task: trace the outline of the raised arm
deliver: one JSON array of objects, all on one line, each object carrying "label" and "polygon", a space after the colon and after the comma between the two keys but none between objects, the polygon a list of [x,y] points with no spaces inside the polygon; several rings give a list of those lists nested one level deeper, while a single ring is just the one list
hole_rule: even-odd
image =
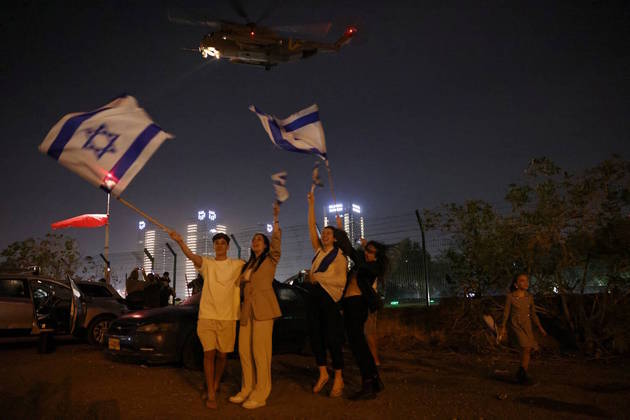
[{"label": "raised arm", "polygon": [[307,196],[308,200],[308,221],[309,233],[312,246],[316,252],[321,246],[317,230],[315,218],[314,201],[314,194],[310,191]]},{"label": "raised arm", "polygon": [[278,213],[279,215],[279,206],[278,202],[274,202],[273,209],[273,230],[271,238],[270,250],[269,254],[274,264],[278,264],[281,254],[281,230],[279,226]]},{"label": "raised arm", "polygon": [[176,242],[182,250],[186,256],[188,258],[192,261],[197,269],[201,268],[203,262],[202,257],[193,253],[185,243],[179,233],[171,229],[168,233],[172,240]]}]

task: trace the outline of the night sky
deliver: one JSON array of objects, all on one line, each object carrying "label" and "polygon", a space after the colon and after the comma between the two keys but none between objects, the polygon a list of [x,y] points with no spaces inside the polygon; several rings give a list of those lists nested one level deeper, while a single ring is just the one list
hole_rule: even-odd
[{"label": "night sky", "polygon": [[[196,48],[207,29],[173,24],[168,19],[169,3],[124,1],[56,2],[2,2],[0,75],[2,96],[0,165],[3,182],[0,216],[0,250],[10,243],[50,232],[50,222],[85,213],[104,213],[106,195],[36,149],[50,128],[66,113],[96,109],[122,93],[132,94],[160,126],[177,137],[164,143],[122,195],[163,222],[179,229],[199,209],[215,209],[222,222],[237,229],[270,220],[273,195],[270,174],[287,169],[290,200],[282,207],[281,224],[306,223],[306,198],[314,157],[275,150],[255,115],[246,108],[251,104],[282,118],[314,103],[319,104],[338,200],[353,200],[363,205],[366,217],[397,215],[446,202],[477,198],[499,203],[509,183],[519,181],[530,158],[544,155],[573,172],[594,165],[616,152],[630,159],[630,8],[627,2],[564,2],[542,1],[506,2],[436,1],[392,2],[334,1],[285,1],[263,24],[286,25],[332,20],[335,24],[326,39],[332,41],[342,33],[346,22],[358,24],[360,38],[337,54],[324,54],[264,71],[260,68],[206,60],[181,48]],[[139,216],[114,201],[111,222],[111,252],[133,250]],[[83,255],[102,252],[102,230],[62,231],[79,239]],[[238,20],[228,1],[190,3],[190,7],[204,7],[208,16]],[[254,17],[267,2],[243,2]],[[332,200],[325,189],[317,195],[318,208]]]}]

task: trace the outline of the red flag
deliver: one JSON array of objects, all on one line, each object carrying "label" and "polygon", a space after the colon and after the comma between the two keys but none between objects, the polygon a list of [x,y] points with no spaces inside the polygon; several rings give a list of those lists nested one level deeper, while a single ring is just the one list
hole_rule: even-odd
[{"label": "red flag", "polygon": [[70,227],[85,228],[91,228],[103,226],[108,223],[108,215],[104,214],[86,214],[56,222],[51,224],[52,229],[58,229]]}]

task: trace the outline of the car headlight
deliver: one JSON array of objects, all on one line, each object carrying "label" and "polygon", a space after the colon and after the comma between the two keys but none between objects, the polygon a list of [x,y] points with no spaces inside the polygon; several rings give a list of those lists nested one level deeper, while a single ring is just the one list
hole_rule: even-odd
[{"label": "car headlight", "polygon": [[137,328],[137,332],[151,333],[160,332],[173,331],[177,328],[175,323],[148,323],[150,324],[143,325]]}]

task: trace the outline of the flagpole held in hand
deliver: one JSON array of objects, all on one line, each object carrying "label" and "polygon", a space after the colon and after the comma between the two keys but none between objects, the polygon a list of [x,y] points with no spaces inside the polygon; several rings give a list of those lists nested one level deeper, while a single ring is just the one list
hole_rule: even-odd
[{"label": "flagpole held in hand", "polygon": [[139,209],[132,204],[126,200],[119,196],[115,196],[117,199],[119,201],[126,206],[144,217],[152,223],[168,233],[169,233],[173,230],[164,225],[154,218],[143,211]]},{"label": "flagpole held in hand", "polygon": [[327,158],[324,162],[328,173],[329,183],[330,188],[332,197],[335,205],[337,204],[333,185],[331,169],[330,168],[328,159]]}]

